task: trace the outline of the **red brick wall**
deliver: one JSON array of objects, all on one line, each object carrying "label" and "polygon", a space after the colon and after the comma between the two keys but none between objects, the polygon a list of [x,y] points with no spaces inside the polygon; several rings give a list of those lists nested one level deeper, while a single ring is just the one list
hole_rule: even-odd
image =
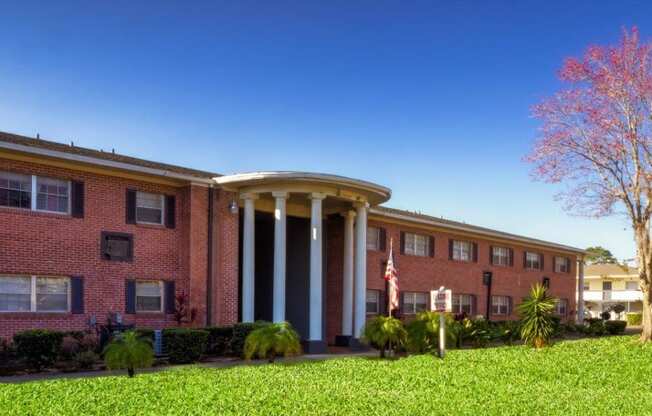
[{"label": "red brick wall", "polygon": [[214,251],[213,262],[214,267],[213,300],[213,325],[230,325],[237,322],[238,318],[239,237],[239,213],[230,213],[230,203],[236,200],[237,195],[221,190],[216,191],[215,212]]},{"label": "red brick wall", "polygon": [[[67,216],[0,207],[0,274],[11,274],[68,276],[79,275],[84,277],[85,314],[0,313],[0,336],[7,337],[18,331],[31,328],[72,329],[85,329],[90,316],[95,315],[99,323],[105,322],[108,312],[122,312],[125,322],[144,327],[157,328],[174,325],[173,316],[156,313],[125,315],[125,279],[175,280],[177,293],[184,291],[190,294],[192,306],[198,309],[198,324],[203,324],[205,316],[205,302],[207,222],[207,188],[199,186],[174,187],[14,161],[0,158],[0,170],[85,181],[85,218],[78,219]],[[125,224],[125,194],[128,187],[144,191],[176,195],[176,228],[170,229],[161,226]],[[134,262],[121,262],[107,261],[100,258],[100,235],[102,231],[133,233],[134,239]],[[231,281],[233,271],[229,269]]]}]

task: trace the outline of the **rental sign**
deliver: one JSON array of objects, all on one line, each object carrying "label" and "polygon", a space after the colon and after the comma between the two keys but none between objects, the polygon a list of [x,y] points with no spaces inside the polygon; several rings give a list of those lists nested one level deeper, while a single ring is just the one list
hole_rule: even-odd
[{"label": "rental sign", "polygon": [[452,291],[449,289],[445,289],[442,286],[439,290],[435,290],[431,291],[431,310],[438,312],[452,312]]}]

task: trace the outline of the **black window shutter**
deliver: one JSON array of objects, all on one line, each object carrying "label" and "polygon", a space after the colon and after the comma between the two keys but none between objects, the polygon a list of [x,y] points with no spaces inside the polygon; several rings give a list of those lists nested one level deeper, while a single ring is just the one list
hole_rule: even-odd
[{"label": "black window shutter", "polygon": [[386,229],[381,227],[380,229],[379,227],[379,250],[381,251],[385,251],[386,249]]},{"label": "black window shutter", "polygon": [[473,262],[478,262],[478,244],[474,242],[473,244],[472,242],[472,247],[473,251],[472,256],[473,254]]},{"label": "black window shutter", "polygon": [[495,247],[491,246],[489,248],[489,264],[493,265],[494,264],[493,257],[493,252],[494,248]]},{"label": "black window shutter", "polygon": [[434,257],[435,253],[435,240],[434,236],[429,236],[429,255],[430,257]]},{"label": "black window shutter", "polygon": [[511,315],[513,310],[513,306],[512,297],[508,297],[508,308],[507,315]]},{"label": "black window shutter", "polygon": [[136,190],[127,189],[126,194],[126,224],[136,224]]},{"label": "black window shutter", "polygon": [[71,314],[84,314],[84,282],[82,276],[74,276],[70,278],[71,298]]},{"label": "black window shutter", "polygon": [[[387,315],[388,299],[388,294],[387,296],[388,291],[384,291],[378,291],[378,303],[379,301],[378,309],[378,313],[383,316]],[[387,285],[386,283],[386,287],[387,289]]]},{"label": "black window shutter", "polygon": [[400,234],[400,254],[405,254],[405,232],[401,231]]},{"label": "black window shutter", "polygon": [[167,228],[175,228],[176,220],[175,213],[176,215],[176,199],[174,195],[166,195],[165,200],[165,224]]},{"label": "black window shutter", "polygon": [[524,251],[523,254],[523,267],[524,269],[527,268],[527,251]]},{"label": "black window shutter", "polygon": [[170,314],[174,313],[175,309],[175,296],[176,298],[175,289],[175,281],[166,281],[164,284],[164,291],[165,313]]},{"label": "black window shutter", "polygon": [[540,254],[540,270],[544,271],[544,255],[542,254]]},{"label": "black window shutter", "polygon": [[470,295],[471,297],[471,315],[473,316],[477,314],[477,299],[476,295]]},{"label": "black window shutter", "polygon": [[509,265],[512,266],[514,265],[514,250],[510,248],[509,249]]},{"label": "black window shutter", "polygon": [[453,258],[453,251],[454,241],[453,239],[449,239],[449,260],[452,260]]},{"label": "black window shutter", "polygon": [[128,314],[136,314],[136,284],[135,280],[126,280],[126,303],[125,312]]},{"label": "black window shutter", "polygon": [[71,216],[75,218],[84,218],[84,182],[72,181],[71,184]]},{"label": "black window shutter", "polygon": [[567,265],[566,270],[567,268],[567,273],[571,274],[571,259],[567,257],[566,260]]},{"label": "black window shutter", "polygon": [[404,292],[400,292],[399,295],[399,311],[402,316],[404,313],[404,298],[405,294]]}]

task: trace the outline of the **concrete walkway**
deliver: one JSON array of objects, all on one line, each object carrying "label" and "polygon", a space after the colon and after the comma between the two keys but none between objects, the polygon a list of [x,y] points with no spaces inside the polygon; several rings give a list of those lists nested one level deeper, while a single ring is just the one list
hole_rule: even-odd
[{"label": "concrete walkway", "polygon": [[[63,379],[73,379],[95,377],[120,376],[126,376],[126,370],[98,370],[94,371],[89,371],[66,373],[60,372],[28,374],[15,376],[0,377],[0,384],[8,384],[23,383],[35,381],[45,381]],[[173,371],[188,368],[227,368],[245,365],[262,365],[269,364],[267,360],[253,360],[249,361],[233,358],[226,358],[213,361],[182,365],[167,365],[147,368],[136,370],[136,374],[152,373],[164,371]],[[367,351],[363,352],[340,354],[320,354],[304,355],[286,358],[282,357],[276,359],[276,363],[290,364],[314,361],[321,361],[339,358],[362,357],[373,357],[378,356],[378,351]]]}]

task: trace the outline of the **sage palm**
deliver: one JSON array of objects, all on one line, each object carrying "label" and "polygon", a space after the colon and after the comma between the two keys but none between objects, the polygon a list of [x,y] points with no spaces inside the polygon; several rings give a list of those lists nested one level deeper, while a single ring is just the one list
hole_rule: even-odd
[{"label": "sage palm", "polygon": [[541,348],[549,343],[554,331],[553,313],[558,299],[548,295],[545,287],[540,284],[537,284],[532,287],[529,295],[518,307],[518,311],[521,318],[521,327],[520,331],[521,339],[527,344],[537,348]]},{"label": "sage palm", "polygon": [[395,318],[386,316],[378,316],[368,321],[364,328],[363,334],[365,342],[378,348],[380,352],[380,357],[385,358],[385,349],[395,349],[404,344],[407,334],[405,329],[401,321]]},{"label": "sage palm", "polygon": [[245,341],[244,352],[245,359],[250,359],[253,357],[267,358],[272,363],[278,355],[289,356],[301,353],[300,339],[298,334],[288,322],[279,323],[267,324],[251,332],[247,337]]},{"label": "sage palm", "polygon": [[151,346],[149,342],[143,338],[139,338],[135,331],[128,331],[118,335],[104,350],[104,357],[106,364],[109,369],[127,369],[129,377],[133,377],[136,368],[150,367],[154,360],[154,354]]}]

